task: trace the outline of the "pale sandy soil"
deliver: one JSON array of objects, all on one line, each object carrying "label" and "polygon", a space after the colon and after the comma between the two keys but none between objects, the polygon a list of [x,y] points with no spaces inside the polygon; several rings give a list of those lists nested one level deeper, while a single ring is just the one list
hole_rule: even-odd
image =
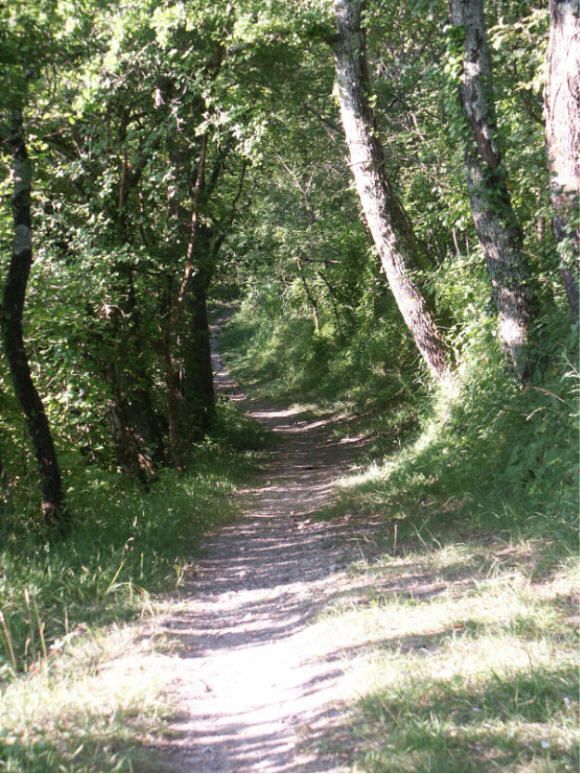
[{"label": "pale sandy soil", "polygon": [[297,411],[259,404],[240,394],[215,353],[216,385],[279,437],[252,488],[242,494],[245,513],[231,525],[205,540],[202,559],[187,582],[178,615],[170,615],[163,624],[167,637],[179,644],[180,664],[170,692],[179,718],[172,728],[172,738],[160,751],[168,771],[185,772],[337,771],[343,767],[336,755],[311,740],[323,737],[325,727],[336,723],[353,691],[345,672],[350,643],[321,638],[316,622],[326,607],[354,590],[345,570],[351,562],[366,558],[372,551],[374,525],[339,520],[326,523],[309,519],[310,514],[329,502],[333,494],[333,480],[349,471],[363,440],[355,436],[337,440],[331,429],[345,418],[329,417],[310,422]]}]

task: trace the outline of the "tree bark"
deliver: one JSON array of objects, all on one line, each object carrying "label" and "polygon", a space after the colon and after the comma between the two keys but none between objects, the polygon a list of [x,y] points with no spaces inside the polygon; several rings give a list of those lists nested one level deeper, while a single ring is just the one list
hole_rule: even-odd
[{"label": "tree bark", "polygon": [[187,324],[187,332],[184,338],[184,402],[188,416],[188,426],[192,429],[189,434],[192,441],[198,440],[209,432],[215,413],[215,399],[211,353],[211,343],[207,305],[207,284],[204,272],[199,271],[190,279],[185,304],[185,317]]},{"label": "tree bark", "polygon": [[13,174],[14,188],[12,198],[14,233],[12,254],[4,291],[1,320],[5,349],[16,396],[25,415],[28,432],[34,449],[40,478],[42,502],[41,507],[44,520],[48,526],[65,531],[68,522],[60,471],[50,428],[43,404],[33,381],[23,336],[23,315],[27,285],[33,260],[31,206],[31,170],[26,147],[21,109],[15,109],[11,136],[8,141],[13,153]]},{"label": "tree bark", "polygon": [[[140,310],[138,305],[134,277],[134,270],[122,261],[115,266],[114,275],[119,292],[119,301],[110,314],[110,340],[115,343],[115,358],[105,369],[112,392],[110,407],[113,436],[118,464],[124,473],[147,484],[155,473],[155,465],[162,461],[164,453],[163,435],[154,409],[151,393],[151,380],[141,353],[143,341]],[[125,151],[120,172],[118,196],[114,212],[116,243],[122,248],[131,243],[129,225],[129,206],[131,193],[137,187],[145,169],[149,156],[145,152],[131,169]],[[121,140],[125,143],[129,117],[124,116],[121,126]]]},{"label": "tree bark", "polygon": [[422,293],[409,272],[416,267],[416,242],[407,216],[396,196],[386,174],[383,150],[378,138],[375,118],[367,97],[368,79],[364,37],[361,24],[362,0],[334,0],[337,35],[333,45],[342,122],[349,152],[351,168],[365,218],[395,300],[422,356],[435,378],[442,378],[448,369],[447,357],[442,339]]},{"label": "tree bark", "polygon": [[450,22],[461,32],[463,63],[460,86],[461,102],[466,123],[465,140],[465,160],[468,190],[475,227],[491,279],[493,295],[498,314],[498,333],[500,345],[517,376],[523,381],[528,377],[531,364],[529,348],[529,327],[535,312],[528,264],[522,249],[522,235],[510,199],[498,141],[494,102],[491,61],[485,23],[484,0],[449,0]]},{"label": "tree bark", "polygon": [[119,274],[126,287],[126,297],[121,304],[122,319],[119,326],[124,341],[119,344],[118,384],[125,414],[136,441],[141,477],[147,479],[155,475],[155,465],[163,462],[165,452],[163,434],[153,401],[153,385],[143,352],[143,347],[146,340],[135,285],[134,273],[129,267],[126,272],[120,269]]},{"label": "tree bark", "polygon": [[118,464],[123,473],[147,486],[153,473],[153,469],[149,458],[143,450],[142,438],[135,429],[129,416],[127,400],[125,395],[119,393],[118,382],[113,382],[113,395],[109,405],[111,424],[111,430]]},{"label": "tree bark", "polygon": [[300,257],[297,257],[296,260],[301,280],[308,303],[311,309],[315,332],[320,334],[321,325],[319,307],[306,276],[303,263]]},{"label": "tree bark", "polygon": [[[206,184],[206,171],[208,154],[209,136],[205,133],[201,139],[196,172],[191,192],[193,201],[188,224],[184,234],[187,238],[183,271],[177,283],[177,292],[172,296],[168,314],[166,338],[167,342],[166,381],[170,390],[169,399],[170,413],[174,411],[173,425],[177,428],[172,444],[174,457],[182,467],[192,443],[201,438],[208,432],[215,414],[215,400],[211,354],[209,323],[207,309],[208,265],[211,246],[202,223],[202,211],[209,193]],[[219,169],[210,181],[209,189],[216,185],[221,172],[223,160],[218,158]],[[177,151],[174,147],[171,153],[174,163],[177,159]],[[181,369],[182,379],[177,375]]]},{"label": "tree bark", "polygon": [[160,349],[164,371],[167,407],[168,433],[168,446],[169,460],[177,470],[185,470],[184,451],[184,441],[182,429],[183,406],[183,394],[178,371],[173,352],[173,340],[171,327],[170,310],[173,300],[172,277],[168,277],[168,285],[165,298],[164,311],[165,317],[163,321],[160,343]]},{"label": "tree bark", "polygon": [[550,0],[550,10],[551,24],[546,66],[545,110],[546,135],[551,198],[554,215],[553,224],[554,232],[562,253],[561,273],[574,320],[578,319],[580,308],[578,259],[580,252],[579,204],[580,180],[580,0]]}]

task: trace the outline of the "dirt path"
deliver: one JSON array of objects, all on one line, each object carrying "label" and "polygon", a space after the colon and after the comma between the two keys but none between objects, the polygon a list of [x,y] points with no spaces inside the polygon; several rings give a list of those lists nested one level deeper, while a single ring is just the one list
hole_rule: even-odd
[{"label": "dirt path", "polygon": [[355,532],[347,521],[324,523],[309,520],[308,515],[330,500],[333,490],[333,480],[346,472],[356,456],[359,439],[336,441],[332,436],[333,423],[344,421],[333,416],[314,422],[291,410],[281,410],[253,402],[241,395],[214,352],[217,387],[242,403],[246,411],[280,437],[253,489],[244,494],[246,511],[235,523],[207,539],[196,577],[187,582],[185,613],[166,622],[167,634],[182,645],[179,679],[174,686],[174,700],[180,709],[171,744],[165,748],[163,756],[169,771],[186,772],[336,771],[341,763],[329,751],[303,744],[305,739],[315,737],[342,714],[341,707],[349,692],[342,657],[316,638],[314,622],[324,608],[348,589],[345,567],[367,554],[366,535],[358,524]]}]

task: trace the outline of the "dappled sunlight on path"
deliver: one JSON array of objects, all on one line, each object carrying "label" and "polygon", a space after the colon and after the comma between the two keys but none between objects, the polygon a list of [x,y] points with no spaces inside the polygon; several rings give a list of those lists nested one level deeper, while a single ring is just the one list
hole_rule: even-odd
[{"label": "dappled sunlight on path", "polygon": [[349,471],[359,438],[347,445],[332,437],[330,429],[345,418],[329,416],[312,420],[295,408],[279,409],[246,399],[214,353],[217,389],[242,405],[247,413],[277,434],[278,441],[251,490],[244,492],[244,516],[205,540],[203,557],[185,588],[186,604],[179,604],[179,613],[168,617],[163,627],[171,642],[178,643],[179,667],[173,697],[179,708],[171,740],[162,751],[169,771],[324,771],[340,769],[340,763],[330,750],[304,750],[301,744],[305,732],[334,723],[342,715],[341,704],[351,697],[341,657],[333,644],[320,636],[314,623],[322,610],[342,595],[349,584],[345,570],[351,562],[365,558],[371,539],[373,524],[351,526],[346,518],[328,523],[309,518],[333,497],[333,480]]}]

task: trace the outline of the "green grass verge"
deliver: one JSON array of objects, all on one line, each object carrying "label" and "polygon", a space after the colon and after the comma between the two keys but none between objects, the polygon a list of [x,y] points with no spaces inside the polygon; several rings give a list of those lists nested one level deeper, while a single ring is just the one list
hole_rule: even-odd
[{"label": "green grass verge", "polygon": [[[21,527],[11,532],[0,554],[0,716],[0,771],[58,771],[129,770],[135,766],[142,746],[135,741],[155,725],[161,712],[155,690],[142,679],[128,683],[123,691],[113,685],[110,702],[98,676],[104,662],[129,648],[117,627],[159,606],[153,595],[178,588],[190,563],[194,562],[200,540],[207,531],[235,517],[237,507],[233,498],[238,484],[246,484],[266,439],[265,433],[229,403],[220,401],[215,433],[197,448],[190,472],[180,475],[165,469],[148,494],[118,476],[88,467],[69,478],[68,504],[74,516],[74,529],[67,539],[49,543]],[[93,701],[92,696],[98,694],[102,701]]]},{"label": "green grass verge", "polygon": [[428,550],[423,547],[394,556],[382,552],[350,569],[350,590],[336,597],[318,620],[319,638],[336,649],[334,660],[345,669],[351,699],[332,723],[306,738],[306,746],[334,756],[341,770],[388,772],[487,772],[499,771],[574,772],[578,766],[578,677],[574,595],[578,589],[578,564],[571,561],[540,581],[531,581],[532,555],[539,547],[527,540],[516,544],[474,538],[469,542]]},{"label": "green grass verge", "polygon": [[[367,560],[352,570],[352,591],[334,600],[318,624],[324,641],[333,641],[354,686],[347,712],[338,714],[335,727],[306,733],[305,745],[335,756],[340,766],[357,771],[578,771],[578,686],[576,626],[578,607],[577,369],[570,361],[571,342],[546,344],[543,371],[523,390],[507,374],[485,326],[474,331],[452,382],[431,391],[396,372],[342,371],[342,363],[356,364],[359,354],[339,351],[336,364],[325,364],[306,338],[297,343],[291,334],[308,321],[267,324],[244,308],[225,335],[227,360],[242,383],[269,378],[268,393],[300,401],[317,399],[321,407],[369,409],[359,424],[370,439],[358,460],[358,470],[339,481],[340,498],[317,516],[322,519],[349,518],[352,525],[372,519],[377,525],[374,543],[360,543]],[[274,361],[285,340],[293,357],[305,349],[305,353],[283,372]],[[361,643],[345,654],[342,641]]]}]

